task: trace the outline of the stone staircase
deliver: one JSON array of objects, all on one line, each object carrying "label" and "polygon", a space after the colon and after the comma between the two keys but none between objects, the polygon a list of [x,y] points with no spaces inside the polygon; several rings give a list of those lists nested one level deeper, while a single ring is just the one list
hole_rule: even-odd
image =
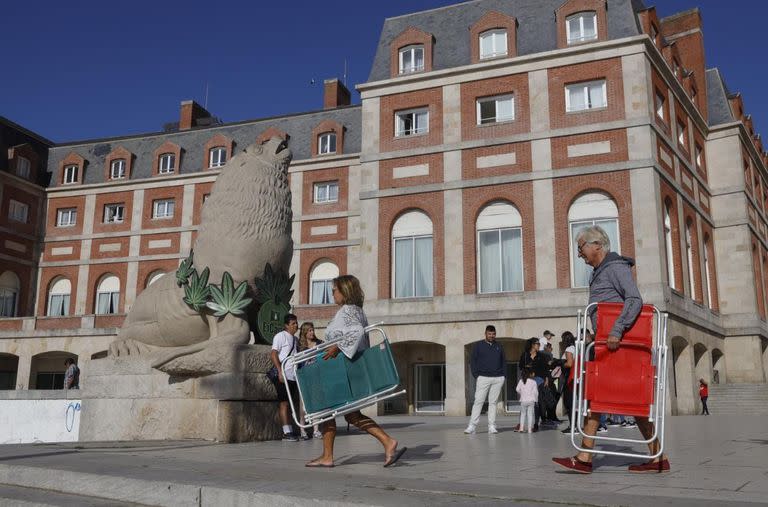
[{"label": "stone staircase", "polygon": [[749,415],[768,415],[768,384],[764,383],[760,384],[709,384],[709,390],[708,407],[711,415],[726,415],[730,414]]}]

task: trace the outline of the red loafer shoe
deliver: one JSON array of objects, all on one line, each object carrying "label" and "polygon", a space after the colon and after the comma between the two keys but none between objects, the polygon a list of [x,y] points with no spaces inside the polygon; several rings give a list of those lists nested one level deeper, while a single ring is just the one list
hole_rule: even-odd
[{"label": "red loafer shoe", "polygon": [[667,458],[656,462],[648,462],[640,464],[631,465],[628,467],[628,471],[634,473],[662,473],[670,471],[670,464]]},{"label": "red loafer shoe", "polygon": [[578,473],[585,474],[592,474],[592,462],[584,462],[580,460],[575,457],[566,457],[564,458],[552,458],[553,462],[567,469]]}]

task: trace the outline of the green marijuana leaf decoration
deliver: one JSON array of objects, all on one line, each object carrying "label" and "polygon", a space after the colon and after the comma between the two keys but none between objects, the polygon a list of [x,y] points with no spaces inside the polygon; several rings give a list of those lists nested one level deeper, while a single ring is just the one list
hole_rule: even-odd
[{"label": "green marijuana leaf decoration", "polygon": [[235,315],[242,315],[246,307],[252,302],[252,298],[245,297],[248,286],[247,282],[243,281],[235,290],[232,276],[227,272],[223,273],[221,288],[214,285],[210,285],[210,293],[212,301],[207,302],[206,306],[215,312],[214,316],[219,317],[223,317],[228,313]]},{"label": "green marijuana leaf decoration", "polygon": [[184,296],[183,301],[193,308],[195,311],[200,312],[202,308],[206,306],[207,301],[211,291],[208,285],[209,273],[207,266],[199,277],[197,271],[193,268],[188,284],[184,288],[185,298]]},{"label": "green marijuana leaf decoration", "polygon": [[187,284],[188,280],[191,275],[195,270],[192,265],[193,263],[193,254],[194,253],[190,252],[190,256],[182,262],[176,272],[176,281],[178,286],[182,286]]},{"label": "green marijuana leaf decoration", "polygon": [[257,300],[261,305],[271,300],[276,304],[284,303],[288,304],[294,292],[293,290],[288,290],[292,285],[296,275],[293,275],[287,279],[272,269],[271,264],[267,263],[263,277],[255,279],[255,284],[257,291]]}]

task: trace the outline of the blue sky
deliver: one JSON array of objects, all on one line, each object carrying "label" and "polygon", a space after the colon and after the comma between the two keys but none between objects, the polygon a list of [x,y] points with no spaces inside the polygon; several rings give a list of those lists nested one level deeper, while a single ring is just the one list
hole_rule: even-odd
[{"label": "blue sky", "polygon": [[[349,88],[366,80],[384,18],[457,3],[453,0],[393,0],[367,1],[337,0],[285,2],[197,2],[133,0],[129,2],[87,1],[13,2],[3,6],[0,42],[3,70],[0,80],[0,114],[56,142],[159,131],[164,123],[177,120],[180,100],[195,99],[202,104],[208,84],[208,110],[228,122],[318,109],[322,108],[322,79],[342,75],[347,59]],[[731,91],[742,91],[747,112],[752,114],[757,131],[768,133],[768,104],[763,97],[768,75],[761,43],[768,3],[713,0],[660,0],[655,4],[661,17],[698,6],[703,14],[707,65],[720,67]],[[353,102],[359,102],[359,95],[353,90]]]}]

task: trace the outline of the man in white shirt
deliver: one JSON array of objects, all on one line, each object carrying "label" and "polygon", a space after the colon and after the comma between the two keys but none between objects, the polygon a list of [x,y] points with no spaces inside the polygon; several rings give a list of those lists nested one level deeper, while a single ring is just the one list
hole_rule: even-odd
[{"label": "man in white shirt", "polygon": [[294,367],[286,367],[284,379],[281,365],[289,356],[298,352],[298,341],[295,336],[298,329],[298,321],[296,316],[289,313],[284,318],[284,330],[275,335],[272,343],[271,360],[278,373],[278,379],[275,384],[279,403],[279,412],[284,436],[283,441],[298,441],[298,437],[293,431],[289,413],[289,403],[288,388],[294,404],[298,403],[299,396]]}]

